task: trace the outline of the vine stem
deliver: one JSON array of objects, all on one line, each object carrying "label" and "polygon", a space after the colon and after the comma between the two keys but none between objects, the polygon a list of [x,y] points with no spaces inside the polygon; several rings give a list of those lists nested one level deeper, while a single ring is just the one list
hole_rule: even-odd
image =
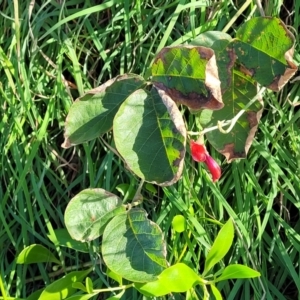
[{"label": "vine stem", "polygon": [[[182,259],[183,258],[188,246],[188,244],[186,241],[185,244],[181,253],[176,263],[179,263]],[[190,239],[192,232],[190,231],[189,230],[188,237]]]},{"label": "vine stem", "polygon": [[[225,134],[230,132],[231,131],[238,120],[254,102],[265,92],[266,88],[264,87],[262,88],[261,88],[255,97],[251,99],[247,105],[246,104],[245,108],[240,111],[239,112],[235,117],[230,120],[218,121],[218,125],[207,128],[206,128],[200,132],[196,132],[188,131],[187,133],[190,135],[203,135],[207,133],[208,132],[213,131],[218,129],[221,132]],[[225,131],[223,128],[224,126],[228,126],[229,124],[229,126]]]},{"label": "vine stem", "polygon": [[113,287],[104,289],[94,289],[93,292],[98,292],[96,293],[104,292],[108,292],[112,291],[123,290],[133,287],[134,284],[132,283],[130,284],[117,287]]},{"label": "vine stem", "polygon": [[204,291],[203,300],[209,300],[210,298],[209,292],[208,291],[206,285],[201,286],[203,287],[203,293]]},{"label": "vine stem", "polygon": [[[47,274],[49,278],[54,278],[62,274],[64,274],[64,275],[69,271],[78,271],[79,269],[77,265],[73,265],[75,266],[69,266],[64,269],[65,268],[61,268],[55,271],[48,273]],[[102,261],[100,260],[96,260],[98,261],[88,262],[85,263],[80,266],[80,270],[84,268],[91,267],[95,265],[96,264],[102,264]],[[38,276],[27,278],[25,281],[25,283],[29,283],[34,282],[39,280],[43,280],[43,276],[42,275],[38,275]],[[0,292],[1,290],[1,275],[0,277]],[[15,280],[13,283],[16,284]]]},{"label": "vine stem", "polygon": [[229,127],[228,129],[224,130],[223,129],[223,121],[219,121],[217,127],[218,125],[219,130],[223,133],[229,133],[232,129],[238,120],[246,111],[262,94],[266,89],[266,87],[264,87],[260,89],[260,90],[257,94],[245,107],[245,108],[240,111],[239,112],[234,118],[229,121],[230,126]]}]

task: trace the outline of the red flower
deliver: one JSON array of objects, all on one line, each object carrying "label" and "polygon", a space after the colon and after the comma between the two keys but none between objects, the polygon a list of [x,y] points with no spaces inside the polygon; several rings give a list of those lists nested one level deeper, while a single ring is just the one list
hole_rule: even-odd
[{"label": "red flower", "polygon": [[200,144],[192,140],[191,139],[190,146],[191,150],[191,154],[193,159],[194,160],[198,162],[204,162],[206,159],[207,154],[208,154],[206,149],[204,145],[202,144]]},{"label": "red flower", "polygon": [[213,182],[217,181],[221,176],[221,169],[220,167],[215,160],[211,157],[207,151],[205,146],[192,140],[190,144],[192,159],[198,162],[204,162],[207,166],[209,170],[212,175],[212,178]]},{"label": "red flower", "polygon": [[217,181],[221,176],[221,169],[220,167],[214,159],[209,155],[207,155],[205,163],[210,171],[210,174],[211,172],[213,182]]}]

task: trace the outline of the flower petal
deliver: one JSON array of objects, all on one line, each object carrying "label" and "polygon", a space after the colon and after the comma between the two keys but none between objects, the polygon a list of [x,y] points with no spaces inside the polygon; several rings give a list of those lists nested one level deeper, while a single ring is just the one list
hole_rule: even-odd
[{"label": "flower petal", "polygon": [[205,162],[212,176],[212,178],[213,182],[217,181],[221,176],[221,169],[220,167],[214,159],[209,155],[207,155]]},{"label": "flower petal", "polygon": [[191,139],[190,145],[191,153],[193,160],[197,161],[198,162],[204,162],[206,160],[207,152],[207,151],[204,145],[202,144],[200,144],[192,140]]}]

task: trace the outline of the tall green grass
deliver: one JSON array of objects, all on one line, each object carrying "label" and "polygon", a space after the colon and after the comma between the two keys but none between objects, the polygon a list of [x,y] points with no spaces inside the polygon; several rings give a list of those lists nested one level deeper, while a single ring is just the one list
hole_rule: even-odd
[{"label": "tall green grass", "polygon": [[[97,288],[113,285],[105,274],[105,266],[96,264],[98,257],[95,253],[83,254],[53,244],[48,238],[57,228],[64,228],[63,214],[69,199],[85,187],[101,187],[116,193],[118,184],[127,183],[133,191],[139,183],[100,139],[66,150],[61,148],[65,118],[71,104],[79,95],[117,75],[132,71],[149,77],[149,66],[155,54],[163,47],[187,42],[206,30],[224,30],[232,34],[246,19],[260,15],[257,5],[261,1],[199,1],[195,0],[159,1],[116,1],[77,0],[67,1],[13,1],[0,2],[0,91],[1,99],[0,144],[1,153],[0,168],[1,183],[0,188],[0,288],[3,298],[14,297],[24,298],[62,276],[44,264],[17,266],[14,259],[23,248],[35,243],[43,245],[57,254],[67,268],[81,268],[83,263],[95,265],[93,276]],[[222,223],[231,217],[235,221],[236,235],[234,247],[226,257],[226,263],[242,263],[257,269],[262,275],[260,279],[220,282],[218,286],[225,299],[298,299],[300,288],[300,270],[299,266],[300,238],[299,230],[300,186],[299,80],[287,85],[280,94],[268,93],[264,96],[265,110],[255,139],[247,159],[222,165],[223,175],[218,184],[212,184],[204,168],[190,163],[188,157],[182,180],[175,186],[158,190],[155,194],[144,189],[144,204],[152,218],[161,226],[168,242],[168,258],[171,264],[179,260],[193,266],[199,273],[203,268],[203,261]],[[300,24],[300,4],[296,0],[294,6],[282,5],[280,1],[272,1],[262,9],[266,14],[280,17],[297,31]],[[171,229],[172,217],[182,213],[188,221],[188,231],[177,236]],[[143,299],[136,291],[129,289],[121,299]],[[296,44],[295,62],[300,62],[299,45]],[[108,134],[102,138],[110,144],[113,138]],[[187,121],[192,127],[195,121],[190,115]],[[223,158],[212,150],[215,157],[222,163]],[[185,299],[183,295],[174,295],[174,299]],[[201,300],[201,292],[197,287],[195,292]],[[91,246],[98,247],[100,242],[94,241]],[[191,206],[196,213],[191,214]]]}]

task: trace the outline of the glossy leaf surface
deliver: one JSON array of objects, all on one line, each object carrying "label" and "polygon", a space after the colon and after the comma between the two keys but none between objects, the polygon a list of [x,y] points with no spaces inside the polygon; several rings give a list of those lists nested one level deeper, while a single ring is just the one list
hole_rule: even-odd
[{"label": "glossy leaf surface", "polygon": [[123,101],[132,93],[136,90],[145,85],[144,79],[140,76],[132,74],[128,74],[119,76],[107,82],[99,87],[89,91],[82,97],[77,99],[70,108],[66,121],[65,128],[65,140],[62,147],[67,148],[77,144],[80,144],[98,137],[104,133],[112,129],[113,119]]},{"label": "glossy leaf surface", "polygon": [[182,263],[178,263],[170,267],[165,270],[159,275],[157,280],[153,282],[143,283],[134,283],[135,287],[142,293],[147,296],[156,296],[156,297],[165,295],[174,292],[180,293],[185,292],[192,288],[200,279],[198,275],[188,266]]},{"label": "glossy leaf surface", "polygon": [[174,102],[162,91],[157,92],[154,87],[150,92],[143,90],[139,90],[130,95],[121,106],[114,120],[114,135],[116,147],[118,151],[124,159],[128,167],[137,175],[141,178],[147,181],[161,185],[170,185],[176,182],[180,178],[182,171],[185,152],[186,134],[186,128],[180,112]]},{"label": "glossy leaf surface", "polygon": [[29,246],[22,250],[22,252],[18,255],[16,263],[19,264],[25,264],[40,263],[44,262],[47,263],[52,262],[60,265],[61,263],[53,254],[52,252],[43,246],[38,244],[34,244]]},{"label": "glossy leaf surface", "polygon": [[87,269],[89,270],[79,271],[74,271],[55,281],[46,287],[39,297],[39,300],[61,300],[66,298],[70,296],[76,292],[75,288],[72,287],[73,283],[82,281],[91,271],[91,269]]},{"label": "glossy leaf surface", "polygon": [[163,240],[162,233],[158,225],[150,221],[146,216],[146,212],[142,209],[132,209],[127,212],[119,215],[112,219],[106,227],[103,234],[102,253],[104,261],[110,270],[128,280],[136,282],[143,282],[154,281],[161,272],[168,266],[165,258],[166,254],[165,244]]},{"label": "glossy leaf surface", "polygon": [[175,231],[179,233],[185,231],[187,226],[187,223],[185,217],[182,215],[178,215],[174,216],[174,217],[172,221],[172,226]]},{"label": "glossy leaf surface", "polygon": [[230,218],[223,226],[220,230],[206,258],[205,262],[205,266],[204,270],[203,275],[207,274],[207,272],[225,256],[229,250],[232,244],[234,235],[234,228],[233,223]]},{"label": "glossy leaf surface", "polygon": [[223,299],[221,294],[220,292],[215,285],[210,285],[212,293],[214,296],[216,300],[221,300]]},{"label": "glossy leaf surface", "polygon": [[224,280],[233,279],[252,278],[259,277],[260,275],[260,273],[258,271],[254,270],[253,269],[243,265],[237,264],[233,264],[228,266],[223,270],[222,274],[214,281],[216,282]]},{"label": "glossy leaf surface", "polygon": [[110,219],[111,219],[116,215],[125,211],[125,209],[120,198],[113,194],[103,189],[87,189],[82,191],[74,197],[72,198],[67,207],[65,213],[65,223],[68,231],[73,239],[81,241],[90,241],[100,236],[103,232],[104,228]]},{"label": "glossy leaf surface", "polygon": [[83,243],[75,240],[72,238],[67,230],[68,229],[57,229],[53,231],[55,235],[56,236],[48,235],[48,238],[54,243],[52,244],[58,245],[72,249],[76,250],[77,251],[89,253],[89,248],[87,243]]},{"label": "glossy leaf surface", "polygon": [[97,292],[90,294],[76,295],[66,298],[66,300],[86,300],[90,299],[100,293],[98,292]]},{"label": "glossy leaf surface", "polygon": [[125,292],[125,290],[122,291],[116,295],[108,298],[107,300],[116,300],[121,299]]}]

